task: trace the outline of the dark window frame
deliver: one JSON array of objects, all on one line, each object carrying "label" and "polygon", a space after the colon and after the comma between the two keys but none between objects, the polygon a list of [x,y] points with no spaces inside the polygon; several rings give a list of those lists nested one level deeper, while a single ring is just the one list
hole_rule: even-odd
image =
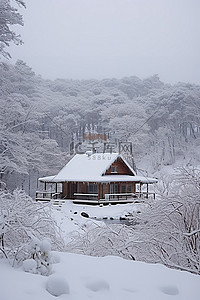
[{"label": "dark window frame", "polygon": [[97,184],[93,183],[89,183],[88,185],[88,189],[87,187],[88,194],[97,194],[98,192]]},{"label": "dark window frame", "polygon": [[121,188],[121,193],[126,193],[126,185],[122,185]]},{"label": "dark window frame", "polygon": [[117,173],[117,166],[112,166],[111,169],[111,173]]}]

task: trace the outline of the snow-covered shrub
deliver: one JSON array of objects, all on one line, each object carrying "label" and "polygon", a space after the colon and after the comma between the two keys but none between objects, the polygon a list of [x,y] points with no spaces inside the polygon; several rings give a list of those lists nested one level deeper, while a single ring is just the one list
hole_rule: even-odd
[{"label": "snow-covered shrub", "polygon": [[[45,239],[41,241],[36,238],[33,238],[27,248],[27,256],[30,257],[23,262],[23,266],[24,270],[28,272],[35,273],[43,275],[49,275],[51,272],[52,267],[51,250],[51,244],[49,240]],[[35,266],[28,268],[33,260],[35,262]]]},{"label": "snow-covered shrub", "polygon": [[21,190],[16,190],[12,193],[0,191],[0,250],[6,258],[14,259],[14,263],[18,263],[29,257],[29,252],[27,249],[27,245],[36,238],[37,240],[41,240],[40,245],[41,249],[40,250],[42,254],[50,251],[50,246],[46,239],[48,238],[51,242],[53,248],[56,250],[63,246],[62,241],[59,235],[59,231],[55,222],[51,217],[51,207],[48,205],[41,204],[34,201]]},{"label": "snow-covered shrub", "polygon": [[25,272],[29,272],[31,273],[44,275],[49,276],[52,272],[52,264],[60,262],[60,258],[55,251],[55,253],[51,253],[51,243],[49,239],[44,239],[41,241],[34,237],[26,248],[26,257],[28,258],[23,261],[23,268]]},{"label": "snow-covered shrub", "polygon": [[69,294],[70,292],[69,286],[67,282],[64,278],[60,277],[56,276],[58,275],[53,275],[48,278],[46,286],[46,290],[52,295],[55,296],[59,296],[63,294]]},{"label": "snow-covered shrub", "polygon": [[149,208],[140,215],[140,220],[135,233],[139,238],[138,242],[132,244],[133,250],[138,260],[144,260],[148,262],[160,262],[170,267],[188,271],[198,274],[200,274],[200,191],[200,170],[192,168],[181,168],[179,174],[177,174],[173,192],[166,196],[162,196],[159,200],[151,204]]}]

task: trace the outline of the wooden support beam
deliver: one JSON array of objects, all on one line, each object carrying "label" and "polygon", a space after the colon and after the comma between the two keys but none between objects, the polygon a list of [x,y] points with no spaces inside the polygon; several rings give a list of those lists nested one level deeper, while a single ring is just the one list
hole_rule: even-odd
[{"label": "wooden support beam", "polygon": [[101,192],[101,185],[102,184],[98,183],[98,188],[97,186],[98,192],[98,202],[100,200],[101,194],[100,196]]},{"label": "wooden support beam", "polygon": [[142,184],[140,182],[139,186],[140,188],[139,189],[139,193],[140,193],[139,197],[141,197],[141,188]]},{"label": "wooden support beam", "polygon": [[56,196],[56,200],[58,198],[57,193],[58,189],[57,184],[56,182],[56,189],[55,187]]},{"label": "wooden support beam", "polygon": [[147,193],[146,197],[148,200],[149,187],[147,182]]}]

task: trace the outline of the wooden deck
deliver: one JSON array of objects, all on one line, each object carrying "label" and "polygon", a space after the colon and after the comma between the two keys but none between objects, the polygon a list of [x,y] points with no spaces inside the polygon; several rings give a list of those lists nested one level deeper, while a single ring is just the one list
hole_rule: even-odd
[{"label": "wooden deck", "polygon": [[60,207],[64,203],[69,200],[76,204],[97,205],[108,205],[123,204],[130,203],[143,202],[148,198],[155,199],[155,193],[138,192],[134,193],[129,193],[109,194],[105,194],[105,198],[103,199],[98,199],[98,194],[85,194],[75,193],[74,195],[75,199],[66,199],[60,198],[60,194],[58,193],[41,192],[37,192],[36,197],[36,201],[38,201],[43,203],[52,202],[54,206],[55,205]]},{"label": "wooden deck", "polygon": [[115,204],[119,204],[132,203],[138,201],[138,199],[137,198],[121,199],[108,199],[110,200],[103,199],[97,200],[99,199],[93,200],[95,199],[59,199],[41,198],[36,198],[36,201],[44,203],[48,203],[51,202],[55,205],[59,205],[58,206],[63,204],[67,201],[69,200],[73,202],[75,204],[81,204],[94,205],[98,205],[103,204],[101,205]]},{"label": "wooden deck", "polygon": [[127,203],[131,203],[136,202],[139,200],[140,201],[145,198],[153,197],[154,200],[155,198],[155,193],[139,192],[135,192],[137,193],[125,193],[105,194],[105,198],[103,199],[98,199],[98,194],[80,194],[76,193],[74,194],[75,198],[74,200],[73,198],[73,203],[98,204],[108,204]]}]

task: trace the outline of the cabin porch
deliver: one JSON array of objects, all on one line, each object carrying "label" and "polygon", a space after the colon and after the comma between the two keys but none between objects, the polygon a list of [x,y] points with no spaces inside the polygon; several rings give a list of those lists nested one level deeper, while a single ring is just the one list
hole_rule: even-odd
[{"label": "cabin porch", "polygon": [[74,203],[100,204],[106,204],[113,203],[111,204],[122,203],[129,203],[144,199],[149,197],[155,199],[155,193],[149,191],[149,183],[131,182],[72,182],[54,183],[50,183],[44,182],[44,189],[36,192],[36,201],[43,201],[47,202],[51,201],[72,199]]}]

